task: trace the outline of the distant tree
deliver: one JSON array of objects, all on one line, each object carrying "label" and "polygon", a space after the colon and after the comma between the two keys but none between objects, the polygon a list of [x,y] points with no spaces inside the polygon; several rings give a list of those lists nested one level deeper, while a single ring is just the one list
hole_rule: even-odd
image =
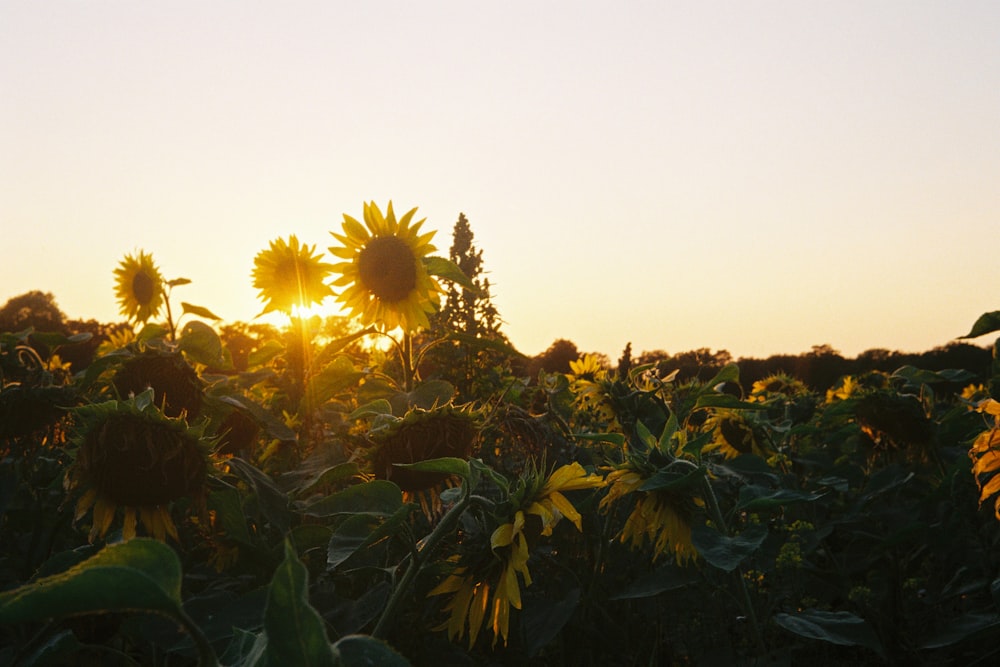
[{"label": "distant tree", "polygon": [[66,329],[65,324],[66,317],[56,304],[54,294],[34,290],[9,299],[0,310],[0,331],[15,332],[31,327],[40,332],[58,332],[65,333]]},{"label": "distant tree", "polygon": [[557,339],[543,352],[531,358],[528,368],[530,376],[535,378],[541,370],[552,373],[570,373],[569,363],[580,358],[581,354],[575,343],[566,339]]},{"label": "distant tree", "polygon": [[423,338],[423,342],[438,341],[431,345],[420,362],[420,370],[423,377],[444,379],[456,386],[461,402],[485,398],[503,387],[504,383],[524,362],[501,330],[502,321],[492,299],[490,282],[484,274],[483,251],[476,247],[471,227],[464,213],[460,213],[453,230],[453,241],[449,251],[449,259],[460,268],[475,289],[469,289],[452,282],[448,282],[443,307],[431,317],[431,329]]}]

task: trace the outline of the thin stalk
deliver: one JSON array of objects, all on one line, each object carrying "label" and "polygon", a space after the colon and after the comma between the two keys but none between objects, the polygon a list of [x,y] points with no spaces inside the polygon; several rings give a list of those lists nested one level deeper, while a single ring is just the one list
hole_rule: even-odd
[{"label": "thin stalk", "polygon": [[[738,566],[735,572],[738,578],[740,594],[743,608],[751,624],[758,649],[763,656],[767,651],[754,606],[751,599],[742,568]],[[724,535],[731,536],[726,523],[716,496],[710,482],[706,476],[703,481],[709,514]]]},{"label": "thin stalk", "polygon": [[181,624],[191,637],[195,644],[198,654],[198,663],[199,667],[218,667],[219,663],[214,650],[204,634],[201,630],[187,614],[183,609],[178,609],[174,618]]},{"label": "thin stalk", "polygon": [[372,633],[373,638],[385,639],[392,626],[398,608],[402,600],[408,593],[413,584],[418,573],[422,569],[445,536],[449,534],[463,512],[475,501],[491,502],[467,492],[445,515],[424,541],[424,546],[412,557],[412,562],[398,583],[386,605],[378,622]]}]

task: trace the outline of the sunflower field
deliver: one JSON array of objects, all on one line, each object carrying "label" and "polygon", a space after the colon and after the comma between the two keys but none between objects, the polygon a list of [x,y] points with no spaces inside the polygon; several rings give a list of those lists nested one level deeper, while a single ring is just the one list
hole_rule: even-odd
[{"label": "sunflower field", "polygon": [[[367,203],[360,220],[346,215],[326,254],[292,237],[274,240],[255,257],[252,281],[266,312],[285,313],[289,325],[224,324],[207,308],[173,299],[188,279],[165,279],[150,252],[128,254],[114,271],[120,313],[129,323],[106,336],[89,362],[77,368],[62,357],[91,336],[26,330],[0,332],[0,665],[26,665],[684,665],[995,664],[1000,650],[1000,340],[994,345],[991,375],[905,367],[844,377],[824,393],[782,373],[745,386],[735,363],[702,382],[633,361],[628,345],[615,365],[584,354],[565,372],[526,373],[522,357],[499,332],[472,254],[442,258],[415,215]],[[325,319],[303,313],[332,296],[351,316]],[[968,339],[1000,332],[1000,311],[975,321]]]}]

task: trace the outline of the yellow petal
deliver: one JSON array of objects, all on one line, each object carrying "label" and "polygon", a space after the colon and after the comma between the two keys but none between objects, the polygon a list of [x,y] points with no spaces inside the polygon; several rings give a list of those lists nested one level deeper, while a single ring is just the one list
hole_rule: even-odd
[{"label": "yellow petal", "polygon": [[469,609],[469,644],[470,650],[474,645],[479,633],[483,625],[489,599],[489,587],[487,583],[483,582],[477,586],[475,594]]},{"label": "yellow petal", "polygon": [[128,541],[136,537],[136,525],[137,521],[136,510],[134,507],[126,507],[124,511],[123,536],[123,541]]}]

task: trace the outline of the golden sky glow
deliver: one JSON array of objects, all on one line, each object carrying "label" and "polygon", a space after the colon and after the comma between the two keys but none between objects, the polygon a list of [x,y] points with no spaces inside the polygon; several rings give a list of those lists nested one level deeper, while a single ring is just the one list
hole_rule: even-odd
[{"label": "golden sky glow", "polygon": [[325,252],[345,213],[360,219],[365,200],[419,211],[443,255],[460,211],[469,218],[509,337],[527,354],[538,353],[560,336],[615,358],[629,340],[637,351],[724,347],[738,356],[801,352],[824,342],[850,355],[874,347],[917,351],[940,345],[967,331],[979,313],[1000,308],[1000,3],[994,2],[515,2],[147,2],[0,2],[0,302],[34,288],[52,292],[68,316],[117,321],[112,272],[123,256],[140,248],[152,253],[165,278],[190,277],[173,298],[205,306],[231,322],[261,312],[250,278],[254,256],[273,239],[293,235]]}]

